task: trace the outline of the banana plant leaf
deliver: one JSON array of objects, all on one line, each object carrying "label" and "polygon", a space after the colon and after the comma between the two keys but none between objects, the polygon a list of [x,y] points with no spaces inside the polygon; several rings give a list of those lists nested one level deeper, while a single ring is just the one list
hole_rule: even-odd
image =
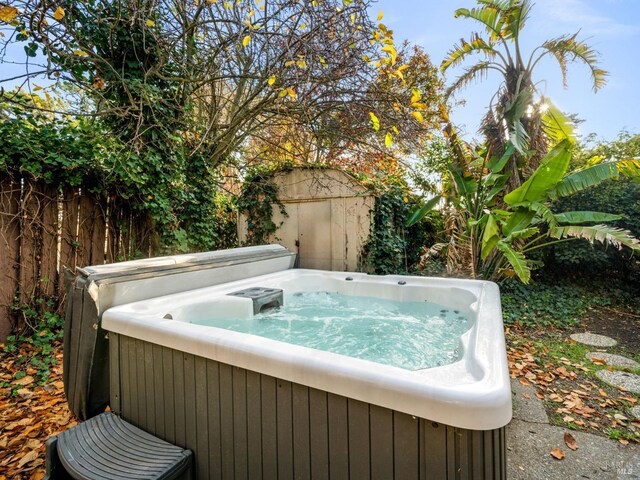
[{"label": "banana plant leaf", "polygon": [[587,223],[596,223],[614,221],[623,218],[623,216],[614,214],[589,211],[572,211],[570,212],[564,212],[555,215],[555,219],[560,223],[578,224]]},{"label": "banana plant leaf", "polygon": [[505,204],[513,205],[543,201],[549,192],[562,180],[566,173],[570,161],[569,142],[565,140],[561,142],[546,155],[541,164],[527,181],[504,197]]},{"label": "banana plant leaf", "polygon": [[441,198],[439,195],[434,197],[429,200],[422,206],[414,210],[409,216],[405,222],[405,226],[408,227],[412,226],[423,218],[437,205]]}]

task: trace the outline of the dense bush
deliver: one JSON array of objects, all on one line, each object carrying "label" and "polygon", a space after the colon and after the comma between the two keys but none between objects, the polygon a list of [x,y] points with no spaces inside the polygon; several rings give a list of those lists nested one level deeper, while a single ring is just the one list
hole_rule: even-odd
[{"label": "dense bush", "polygon": [[[575,241],[564,244],[559,244],[547,250],[544,260],[547,271],[560,271],[566,273],[581,274],[587,272],[598,272],[598,276],[622,274],[625,278],[630,279],[632,275],[640,272],[639,256],[632,256],[628,250],[620,250],[600,245],[592,245],[585,241]],[[636,237],[640,237],[640,183],[625,178],[615,181],[609,181],[568,198],[556,202],[553,208],[559,211],[577,210],[610,212],[623,215],[622,219],[612,223],[616,227],[628,230]],[[579,168],[589,163],[593,157],[615,158],[620,159],[640,156],[640,136],[622,132],[614,142],[599,143],[592,149],[578,149],[574,157],[574,166]]]},{"label": "dense bush", "polygon": [[[614,222],[615,226],[631,231],[634,236],[640,237],[640,183],[625,179],[617,181],[611,181],[570,198],[558,202],[557,206],[560,211],[582,210],[591,211],[607,211],[614,212],[624,215],[624,219]],[[628,251],[600,245],[592,245],[585,241],[578,241],[557,245],[549,251],[546,261],[548,268],[565,270],[568,268],[576,271],[597,271],[601,273],[621,273],[627,277],[637,266],[637,259]]]},{"label": "dense bush", "polygon": [[49,115],[34,114],[18,109],[2,109],[0,104],[0,137],[2,141],[0,152],[0,174],[40,181],[57,188],[77,187],[100,195],[116,197],[140,215],[149,214],[157,231],[159,247],[158,254],[178,251],[211,250],[235,245],[235,225],[228,196],[218,192],[221,178],[217,171],[210,169],[204,159],[191,154],[188,163],[179,152],[171,155],[149,148],[143,153],[137,154],[108,132],[108,128],[101,122],[82,119],[73,120]]},{"label": "dense bush", "polygon": [[364,249],[363,255],[366,263],[365,267],[377,274],[396,274],[412,272],[420,261],[420,255],[425,245],[431,245],[437,242],[437,237],[443,230],[441,214],[437,211],[432,211],[429,215],[410,227],[403,226],[410,213],[417,205],[416,199],[410,196],[399,186],[395,186],[377,195],[373,215],[373,220],[369,239]]}]

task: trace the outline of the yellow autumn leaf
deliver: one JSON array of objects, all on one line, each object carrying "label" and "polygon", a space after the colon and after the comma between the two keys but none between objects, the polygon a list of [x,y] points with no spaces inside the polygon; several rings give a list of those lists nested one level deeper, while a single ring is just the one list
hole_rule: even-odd
[{"label": "yellow autumn leaf", "polygon": [[392,129],[395,134],[399,134],[399,130],[398,130],[397,126],[393,126]]},{"label": "yellow autumn leaf", "polygon": [[231,2],[226,1],[223,5],[225,9],[229,10],[233,8]]},{"label": "yellow autumn leaf", "polygon": [[0,8],[0,21],[8,23],[14,20],[19,14],[19,10],[12,6],[4,6]]},{"label": "yellow autumn leaf", "polygon": [[420,112],[416,111],[415,111],[411,114],[419,123],[423,123],[424,122],[424,118],[422,114]]},{"label": "yellow autumn leaf", "polygon": [[153,27],[155,24],[155,22],[153,20],[149,19],[146,21],[146,25],[149,27]]},{"label": "yellow autumn leaf", "polygon": [[385,137],[385,143],[386,147],[391,147],[393,143],[393,138],[390,132],[387,132],[386,136]]},{"label": "yellow autumn leaf", "polygon": [[378,131],[379,131],[380,126],[380,122],[378,118],[373,112],[369,112],[370,117],[372,124],[373,130],[377,132]]},{"label": "yellow autumn leaf", "polygon": [[268,85],[271,86],[275,83],[276,79],[276,76],[274,75],[272,76],[268,79]]},{"label": "yellow autumn leaf", "polygon": [[378,22],[381,21],[384,15],[383,12],[383,10],[380,10],[378,14],[377,19]]},{"label": "yellow autumn leaf", "polygon": [[415,88],[413,88],[412,91],[412,96],[410,101],[412,105],[413,104],[419,102],[421,98],[421,93],[419,89]]},{"label": "yellow autumn leaf", "polygon": [[297,98],[297,94],[293,88],[290,87],[286,89],[287,95],[292,98],[291,99],[295,100]]},{"label": "yellow autumn leaf", "polygon": [[55,11],[53,14],[53,18],[58,21],[62,20],[65,16],[65,12],[63,8],[60,5]]},{"label": "yellow autumn leaf", "polygon": [[391,59],[391,64],[394,65],[396,64],[397,54],[396,49],[391,45],[385,45],[381,50],[389,54]]},{"label": "yellow autumn leaf", "polygon": [[251,39],[251,37],[249,36],[245,36],[243,39],[242,43],[243,47],[245,47],[250,43]]},{"label": "yellow autumn leaf", "polygon": [[74,55],[84,57],[89,55],[88,53],[82,50],[73,50],[73,53]]},{"label": "yellow autumn leaf", "polygon": [[303,69],[307,67],[306,61],[302,60],[298,60],[297,62],[296,60],[296,64],[299,68],[303,68]]}]

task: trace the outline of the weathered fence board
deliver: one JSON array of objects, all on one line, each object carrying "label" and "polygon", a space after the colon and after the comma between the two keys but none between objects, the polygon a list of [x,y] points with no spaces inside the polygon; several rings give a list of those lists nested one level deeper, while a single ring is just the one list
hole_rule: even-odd
[{"label": "weathered fence board", "polygon": [[18,288],[19,300],[21,304],[30,304],[36,293],[36,288],[39,281],[39,274],[37,261],[36,257],[41,247],[40,222],[40,199],[36,189],[36,185],[30,182],[24,182],[22,190],[20,220],[20,270]]},{"label": "weathered fence board", "polygon": [[64,266],[73,271],[78,267],[101,264],[130,259],[134,255],[150,255],[154,251],[152,225],[145,215],[133,215],[129,204],[106,194],[94,194],[78,188],[62,188],[25,178],[13,178],[5,175],[0,177],[0,343],[11,332],[21,327],[19,313],[10,307],[17,302],[35,309],[45,308],[46,300],[51,300],[60,305],[64,297]]},{"label": "weathered fence board", "polygon": [[12,331],[12,322],[10,306],[14,301],[18,280],[19,233],[20,185],[9,178],[0,178],[0,307],[0,340],[4,339]]},{"label": "weathered fence board", "polygon": [[60,287],[57,281],[57,270],[59,234],[59,215],[58,194],[57,189],[50,186],[43,186],[42,191],[42,221],[41,225],[42,245],[41,253],[38,258],[39,262],[40,276],[39,292],[47,297],[54,296]]}]

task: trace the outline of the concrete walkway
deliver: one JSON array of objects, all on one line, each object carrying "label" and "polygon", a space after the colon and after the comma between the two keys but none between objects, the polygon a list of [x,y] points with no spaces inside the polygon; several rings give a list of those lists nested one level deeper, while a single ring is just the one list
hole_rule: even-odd
[{"label": "concrete walkway", "polygon": [[[507,467],[509,479],[534,480],[562,480],[583,479],[606,480],[613,479],[640,479],[640,448],[636,445],[624,446],[613,440],[587,433],[573,431],[560,427],[550,425],[542,400],[537,399],[535,387],[525,387],[517,380],[513,378],[512,383],[514,413],[512,422],[507,426]],[[576,440],[579,449],[572,451],[566,446],[564,439],[564,432],[570,432]],[[564,451],[566,455],[563,460],[556,460],[549,454],[554,447]]]}]

